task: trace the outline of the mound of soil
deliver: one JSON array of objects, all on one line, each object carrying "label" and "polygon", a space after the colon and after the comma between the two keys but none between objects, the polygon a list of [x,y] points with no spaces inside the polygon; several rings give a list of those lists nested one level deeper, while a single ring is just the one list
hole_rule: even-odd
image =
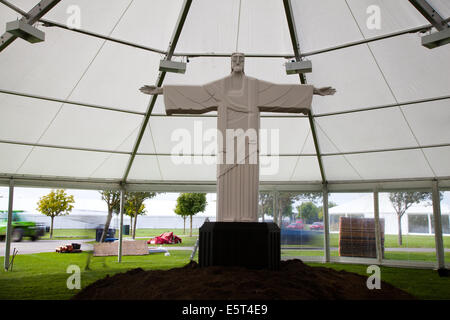
[{"label": "mound of soil", "polygon": [[381,282],[381,289],[369,290],[366,285],[367,277],[353,273],[335,270],[323,267],[312,267],[305,264],[300,260],[296,259],[281,262],[280,270],[276,271],[264,270],[253,270],[236,267],[212,267],[200,268],[194,261],[183,267],[166,270],[157,270],[145,271],[139,268],[99,280],[80,291],[73,299],[78,300],[113,299],[127,299],[138,300],[142,299],[155,300],[290,300],[317,299],[415,299],[411,295],[385,282]]}]

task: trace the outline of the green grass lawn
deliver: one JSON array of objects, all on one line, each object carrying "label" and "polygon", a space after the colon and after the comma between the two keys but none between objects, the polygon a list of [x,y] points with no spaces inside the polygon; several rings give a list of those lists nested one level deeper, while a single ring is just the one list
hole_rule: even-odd
[{"label": "green grass lawn", "polygon": [[[420,253],[412,252],[385,252],[385,260],[404,260],[409,261],[432,262],[436,262],[436,254],[432,252],[418,252]],[[281,253],[282,257],[297,257],[320,256],[324,256],[324,250],[283,250],[282,248]],[[338,257],[339,255],[338,251],[330,251],[330,255],[334,257]],[[450,253],[446,251],[445,256],[445,260],[450,262]]]},{"label": "green grass lawn", "polygon": [[[82,271],[81,276],[81,285],[84,287],[97,280],[116,273],[139,267],[146,270],[157,269],[168,269],[185,265],[189,260],[191,251],[172,251],[170,257],[163,254],[153,254],[146,256],[124,256],[122,263],[117,263],[117,257],[91,257],[90,270],[84,271],[90,253],[72,254],[42,253],[17,256],[14,265],[14,270],[10,272],[0,271],[0,299],[68,299],[79,290],[67,290],[66,282],[69,275],[66,271],[69,265],[78,265]],[[427,270],[381,267],[381,274],[382,280],[390,283],[422,299],[450,299],[450,278],[439,278],[436,271]],[[368,276],[366,272],[368,266],[360,265],[307,263],[313,266],[324,266],[339,270],[345,270]],[[0,258],[0,263],[3,263],[3,258]]]},{"label": "green grass lawn", "polygon": [[[391,284],[413,295],[419,299],[446,300],[450,300],[450,278],[442,278],[433,270],[413,269],[386,267],[380,267],[381,273],[381,280]],[[330,264],[308,263],[308,265],[315,266],[324,266],[338,270],[344,270],[350,272],[354,272],[366,276],[370,276],[367,273],[367,266],[363,265],[335,264]]]},{"label": "green grass lawn", "polygon": [[[433,235],[403,235],[403,242],[402,247],[398,245],[398,235],[385,235],[385,247],[388,248],[435,248],[435,239]],[[339,233],[330,233],[330,247],[339,247]],[[444,246],[446,248],[450,248],[450,236],[443,236]]]}]

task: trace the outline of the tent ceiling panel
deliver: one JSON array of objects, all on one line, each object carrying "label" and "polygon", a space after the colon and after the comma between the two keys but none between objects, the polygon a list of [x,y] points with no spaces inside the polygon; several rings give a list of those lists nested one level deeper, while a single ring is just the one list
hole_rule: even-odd
[{"label": "tent ceiling panel", "polygon": [[292,0],[292,9],[297,29],[297,35],[299,39],[301,52],[307,52],[330,47],[354,41],[361,40],[362,36],[353,20],[344,0],[324,0],[320,1],[298,0]]},{"label": "tent ceiling panel", "polygon": [[310,134],[310,128],[308,119],[302,118],[261,118],[260,152],[262,154],[272,153],[287,154],[296,154],[305,153],[304,149],[308,138]]},{"label": "tent ceiling panel", "polygon": [[[110,36],[129,41],[142,45],[147,46],[161,50],[166,50],[175,26],[183,1],[181,0],[155,0],[149,1],[135,0],[129,8],[119,24]],[[101,6],[102,10],[105,5],[110,5],[108,0],[104,0],[108,3]]]},{"label": "tent ceiling panel", "polygon": [[156,156],[143,156],[137,155],[135,158],[129,174],[129,180],[133,180],[140,181],[148,180],[159,181],[163,180],[161,173],[159,164],[158,160]]},{"label": "tent ceiling panel", "polygon": [[73,100],[98,104],[121,109],[131,110],[145,112],[151,96],[142,94],[138,89],[145,84],[153,85],[156,81],[158,74],[159,61],[161,59],[159,55],[114,43],[108,42],[103,47],[96,58],[71,96]]},{"label": "tent ceiling panel", "polygon": [[337,93],[333,96],[321,97],[315,96],[313,100],[313,113],[317,114],[369,107],[394,103],[395,101],[372,56],[366,45],[359,45],[353,47],[316,55],[310,57],[313,65],[313,72],[307,75],[308,83],[312,84],[317,87],[330,86],[336,87]]},{"label": "tent ceiling panel", "polygon": [[239,35],[237,51],[247,53],[258,53],[262,54],[287,53],[292,54],[292,46],[284,9],[283,1],[275,0],[266,0],[264,4],[266,10],[261,10],[261,0],[246,0],[242,1],[239,25]]},{"label": "tent ceiling panel", "polygon": [[129,155],[119,154],[109,154],[107,158],[91,173],[90,178],[96,178],[121,179],[129,159]]},{"label": "tent ceiling panel", "polygon": [[229,53],[234,52],[236,48],[237,26],[239,11],[239,0],[224,1],[216,0],[197,0],[193,1],[179,40],[177,45],[176,52],[224,52]]},{"label": "tent ceiling panel", "polygon": [[447,46],[439,47],[431,50],[422,46],[418,35],[410,34],[371,43],[370,45],[384,75],[396,97],[399,102],[450,95],[450,78],[447,71],[450,70],[450,51]]},{"label": "tent ceiling panel", "polygon": [[296,169],[297,159],[298,157],[260,156],[260,181],[289,181],[293,175]]},{"label": "tent ceiling panel", "polygon": [[441,147],[437,148],[430,148],[424,149],[425,154],[437,176],[450,176],[450,168],[449,164],[450,160],[450,147]]},{"label": "tent ceiling panel", "polygon": [[[397,0],[393,1],[379,0],[346,0],[356,20],[359,27],[365,38],[373,37],[388,34],[394,32],[410,29],[419,26],[428,25],[429,23],[410,3],[408,0]],[[379,26],[374,26],[375,11],[369,6],[375,6],[379,8]]]},{"label": "tent ceiling panel", "polygon": [[65,177],[89,178],[94,171],[103,163],[108,156],[109,153],[60,149],[41,147],[34,147],[16,173],[19,174],[40,175],[44,176]]},{"label": "tent ceiling panel", "polygon": [[446,144],[450,142],[450,132],[449,128],[450,118],[450,110],[449,106],[450,100],[443,100],[441,101],[437,101],[404,106],[402,108],[404,114],[420,144],[420,145]]},{"label": "tent ceiling panel", "polygon": [[326,179],[329,181],[338,181],[353,180],[357,181],[358,180],[362,180],[362,178],[347,159],[347,156],[338,155],[336,156],[332,156],[322,157],[324,168],[325,173],[326,171]]},{"label": "tent ceiling panel", "polygon": [[82,108],[75,106],[66,104],[61,107],[55,115],[53,121],[48,123],[48,127],[43,132],[38,142],[45,144],[66,146],[73,147],[81,147],[93,149],[103,149],[110,150],[131,151],[131,148],[127,149],[123,149],[123,144],[130,135],[135,138],[137,134],[136,128],[139,126],[142,120],[142,116],[131,114],[125,114],[117,112],[88,108]]},{"label": "tent ceiling panel", "polygon": [[[0,67],[2,71],[2,77],[0,77],[0,88],[8,90],[16,91],[64,99],[70,98],[70,92],[82,76],[87,66],[93,58],[101,45],[101,41],[94,38],[90,38],[74,33],[67,34],[67,31],[55,28],[46,29],[46,38],[45,42],[34,44],[33,45],[19,38],[1,52]],[[5,23],[5,21],[1,21],[0,24]]]},{"label": "tent ceiling panel", "polygon": [[[110,33],[111,30],[125,11],[123,19],[132,11],[135,12],[134,8],[138,3],[147,1],[118,0],[114,1],[104,0],[89,1],[91,0],[78,0],[76,1],[66,0],[62,1],[45,15],[43,19],[54,21],[65,25],[76,22],[77,9],[79,9],[80,16],[80,28],[86,30],[106,35]],[[69,33],[68,38],[72,37],[72,33]],[[47,32],[48,28],[45,28],[43,31]],[[127,8],[131,2],[132,4],[127,10]],[[39,1],[33,1],[37,3]]]},{"label": "tent ceiling panel", "polygon": [[346,157],[352,165],[362,177],[364,180],[373,179],[388,179],[415,178],[433,177],[434,174],[421,150],[405,150],[401,151],[382,152],[363,154],[356,154],[346,155]]},{"label": "tent ceiling panel", "polygon": [[[417,143],[402,114],[399,108],[375,110],[327,117],[316,118],[316,123],[327,136],[338,148],[341,152],[345,152],[407,147],[416,147]],[[326,143],[321,149],[321,153],[333,153],[335,148],[328,149]]]},{"label": "tent ceiling panel", "polygon": [[317,157],[313,156],[305,156],[303,157],[297,157],[297,161],[289,181],[317,181],[317,182],[321,181],[321,177],[319,165]]},{"label": "tent ceiling panel", "polygon": [[18,169],[29,153],[33,148],[29,146],[16,145],[0,143],[0,165],[2,174],[14,174]]},{"label": "tent ceiling panel", "polygon": [[39,100],[5,94],[0,94],[0,108],[1,112],[0,121],[0,140],[6,140],[32,143],[37,141],[60,107],[60,103]]},{"label": "tent ceiling panel", "polygon": [[216,157],[206,156],[158,156],[158,159],[162,174],[164,180],[172,181],[181,180],[212,181],[216,181]]}]

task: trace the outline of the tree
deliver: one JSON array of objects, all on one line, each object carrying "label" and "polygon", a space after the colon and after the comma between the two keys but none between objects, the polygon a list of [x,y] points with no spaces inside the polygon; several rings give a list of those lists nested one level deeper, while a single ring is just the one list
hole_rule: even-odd
[{"label": "tree", "polygon": [[259,213],[261,214],[262,220],[263,221],[264,221],[265,215],[273,216],[273,196],[272,192],[260,192],[259,195]]},{"label": "tree", "polygon": [[192,237],[192,217],[199,212],[204,212],[207,204],[206,197],[206,193],[182,193],[177,199],[177,204],[175,209],[175,213],[182,216],[190,216],[190,231],[189,236]]},{"label": "tree", "polygon": [[101,197],[102,195],[102,199],[106,202],[108,210],[108,214],[106,220],[100,241],[101,243],[105,240],[110,224],[112,217],[113,211],[119,212],[120,208],[120,191],[100,191]]},{"label": "tree", "polygon": [[[323,221],[323,206],[319,206],[318,219],[321,221]],[[333,207],[337,206],[337,204],[331,201],[328,202],[328,207],[329,209]]]},{"label": "tree", "polygon": [[158,194],[155,192],[135,192],[131,193],[128,193],[126,199],[124,209],[127,215],[131,216],[132,222],[134,218],[134,224],[132,230],[132,238],[135,239],[136,232],[136,228],[138,215],[142,215],[146,213],[144,202],[146,200],[154,197]]},{"label": "tree", "polygon": [[37,210],[43,214],[51,218],[50,235],[51,239],[53,235],[53,226],[55,217],[69,214],[73,208],[73,203],[75,203],[73,195],[66,195],[65,190],[59,189],[57,190],[53,190],[47,195],[41,197],[37,204],[38,206]]},{"label": "tree", "polygon": [[177,215],[178,215],[182,217],[183,219],[183,234],[186,234],[185,229],[186,219],[188,215],[187,215],[180,211],[177,211],[176,207],[174,211]]},{"label": "tree", "polygon": [[427,192],[393,192],[389,194],[389,199],[392,204],[397,215],[398,225],[398,245],[401,246],[402,244],[402,233],[401,220],[404,214],[411,205],[419,203],[423,201],[430,200],[431,198],[431,193]]},{"label": "tree", "polygon": [[302,218],[306,224],[310,224],[318,220],[319,220],[318,213],[319,215],[319,209],[313,202],[309,201],[310,202],[304,202],[299,206],[297,207],[298,213],[298,217]]},{"label": "tree", "polygon": [[293,217],[294,215],[292,211],[293,206],[294,202],[308,200],[306,201],[316,202],[320,200],[323,195],[319,192],[306,192],[302,193],[292,192],[281,192],[278,196],[278,204],[277,209],[279,209],[275,213],[274,221],[280,226],[282,221],[283,216],[288,217]]}]

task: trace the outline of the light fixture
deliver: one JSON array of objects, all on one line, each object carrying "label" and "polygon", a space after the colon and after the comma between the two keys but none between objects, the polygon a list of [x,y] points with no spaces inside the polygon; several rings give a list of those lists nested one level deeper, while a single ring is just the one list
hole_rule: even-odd
[{"label": "light fixture", "polygon": [[450,43],[450,27],[447,28],[441,31],[432,33],[421,38],[422,44],[422,46],[424,46],[430,49],[445,45]]},{"label": "light fixture", "polygon": [[312,72],[312,62],[308,60],[304,60],[302,61],[295,61],[286,63],[286,72],[288,75],[291,74],[295,74],[308,73]]},{"label": "light fixture", "polygon": [[174,61],[166,60],[161,60],[160,62],[159,71],[170,72],[175,73],[179,73],[184,74],[186,71],[186,63]]},{"label": "light fixture", "polygon": [[20,20],[17,20],[6,23],[6,31],[31,43],[36,43],[41,42],[45,40],[45,33],[41,31],[29,24],[24,21]]}]

